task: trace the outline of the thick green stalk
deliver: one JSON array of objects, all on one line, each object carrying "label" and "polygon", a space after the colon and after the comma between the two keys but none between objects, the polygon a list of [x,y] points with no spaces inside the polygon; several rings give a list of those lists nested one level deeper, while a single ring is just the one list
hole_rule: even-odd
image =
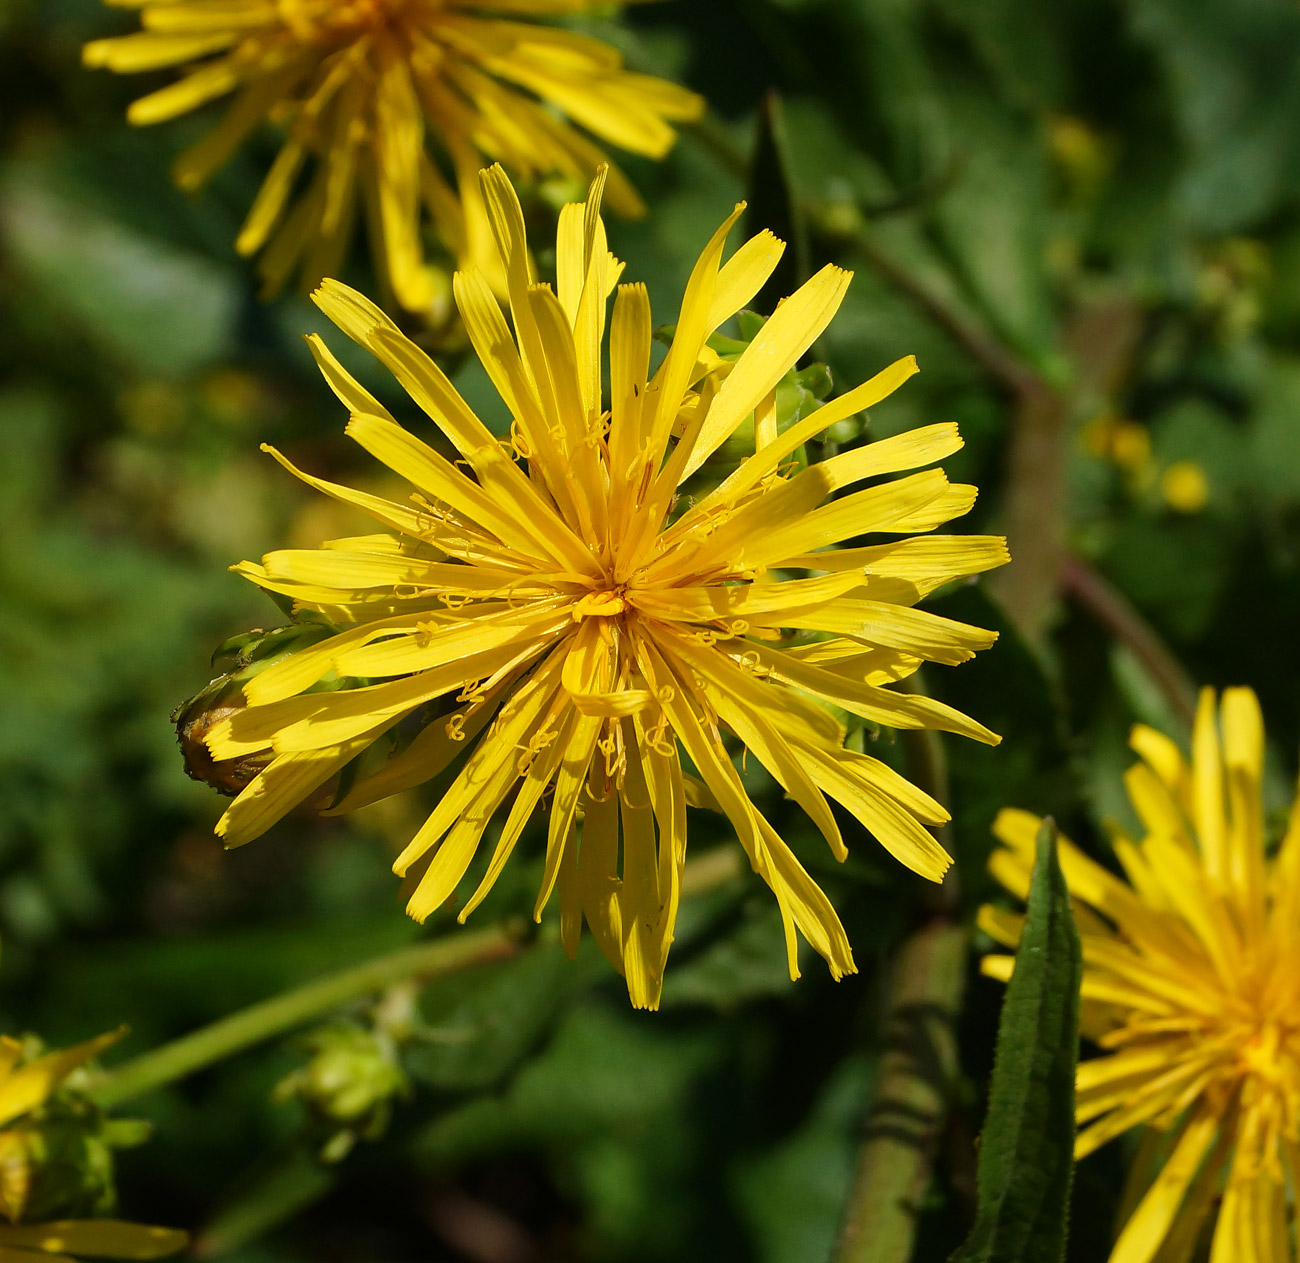
[{"label": "thick green stalk", "polygon": [[[920,1204],[928,1186],[960,1070],[956,1026],[964,996],[970,936],[957,919],[959,904],[956,875],[952,872],[941,886],[930,888],[926,908],[930,919],[904,942],[893,964],[882,1023],[884,1041],[873,1098],[864,1119],[863,1137],[835,1256],[835,1263],[908,1263],[912,1256]],[[949,775],[942,737],[931,729],[902,732],[909,778],[943,804],[949,801]],[[903,690],[925,696],[924,686],[918,674],[903,683]]]},{"label": "thick green stalk", "polygon": [[899,951],[884,1024],[886,1047],[881,1057],[875,1097],[867,1116],[853,1184],[835,1257],[836,1263],[910,1263],[920,1206],[932,1175],[933,1163],[958,1075],[956,1025],[964,988],[968,942],[965,928],[938,919],[914,934]]},{"label": "thick green stalk", "polygon": [[518,936],[511,927],[500,927],[477,932],[456,934],[384,955],[359,966],[312,982],[236,1013],[108,1071],[91,1084],[87,1094],[105,1109],[156,1089],[261,1042],[287,1032],[354,999],[378,991],[409,978],[430,980],[508,956],[518,949]]}]

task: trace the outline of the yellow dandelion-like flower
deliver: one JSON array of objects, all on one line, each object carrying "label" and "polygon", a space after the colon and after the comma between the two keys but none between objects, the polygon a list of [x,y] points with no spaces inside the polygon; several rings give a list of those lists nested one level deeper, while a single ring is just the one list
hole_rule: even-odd
[{"label": "yellow dandelion-like flower", "polygon": [[45,1104],[71,1073],[121,1037],[123,1031],[115,1031],[68,1049],[53,1051],[23,1064],[23,1042],[0,1035],[0,1153],[0,1214],[10,1222],[0,1224],[0,1257],[7,1263],[75,1263],[76,1256],[143,1260],[168,1257],[184,1249],[189,1240],[185,1232],[110,1219],[69,1220],[32,1224],[19,1223],[31,1178],[23,1127],[24,1118]]},{"label": "yellow dandelion-like flower", "polygon": [[[716,232],[693,270],[669,352],[652,375],[652,318],[644,285],[619,285],[609,324],[609,395],[602,380],[608,303],[623,269],[608,251],[597,180],[588,203],[564,208],[557,237],[557,288],[534,280],[518,198],[500,167],[484,173],[485,195],[508,284],[513,334],[482,274],[459,273],[454,289],[470,338],[510,417],[511,444],[498,442],[432,362],[361,295],[328,281],[314,299],[341,329],[381,360],[432,421],[454,461],[403,428],[312,338],[318,365],[351,415],[347,433],[416,489],[406,506],[290,470],[321,491],[359,507],[398,533],[335,541],[318,550],[279,551],[235,569],[345,629],[266,668],[243,685],[248,707],[218,721],[205,736],[215,760],[273,757],[217,826],[229,846],[254,838],[401,720],[441,697],[449,710],[379,770],[353,784],[333,810],[344,811],[431,778],[467,751],[463,769],[395,865],[398,874],[421,873],[407,910],[420,921],[453,896],[498,808],[513,800],[480,886],[459,913],[463,922],[493,885],[532,815],[549,798],[547,857],[537,915],[558,886],[564,944],[573,951],[583,918],[641,1006],[656,1005],[678,905],[689,803],[721,810],[780,903],[795,977],[797,928],[840,975],[854,968],[848,941],[830,903],[745,792],[723,732],[736,737],[818,824],[838,858],[847,852],[828,798],[838,801],[906,865],[938,881],[951,861],[925,826],[947,821],[945,809],[877,759],[844,747],[845,729],[822,702],[894,728],[940,728],[996,743],[990,731],[936,700],[887,688],[926,662],[962,663],[996,635],[911,608],[937,586],[1005,562],[1002,538],[934,536],[822,551],[861,535],[927,532],[970,509],[977,493],[931,469],[831,498],[865,480],[933,464],[962,446],[955,425],[945,423],[889,438],[791,474],[790,457],[813,436],[883,399],[917,370],[910,357],[779,434],[776,388],[835,315],[851,276],[830,265],[784,302],[721,381],[705,340],[762,289],[784,248],[769,232],[754,236],[723,265],[724,243],[743,206]],[[691,501],[678,490],[725,441],[753,418],[754,451],[719,487]]]},{"label": "yellow dandelion-like flower", "polygon": [[[283,124],[286,137],[236,242],[240,254],[258,254],[267,293],[275,292],[297,271],[305,287],[340,271],[361,206],[379,267],[403,307],[423,311],[435,297],[420,233],[426,221],[459,260],[489,270],[494,257],[476,175],[485,155],[527,179],[553,174],[586,182],[607,158],[590,136],[639,154],[662,158],[676,137],[669,123],[699,116],[702,99],[659,78],[628,72],[608,44],[534,19],[605,8],[608,0],[106,0],[115,6],[140,9],[143,31],[86,45],[85,63],[125,73],[183,66],[183,78],[134,102],[127,117],[139,125],[167,120],[234,93],[220,125],[177,160],[175,178],[185,190],[198,190],[267,118]],[[644,208],[625,176],[611,169],[609,198],[620,212],[636,215]]]},{"label": "yellow dandelion-like flower", "polygon": [[[1111,1256],[1111,1263],[1189,1263],[1217,1201],[1209,1263],[1287,1263],[1297,1258],[1288,1191],[1300,1177],[1300,799],[1293,807],[1284,839],[1269,858],[1261,793],[1265,733],[1254,692],[1241,688],[1225,690],[1217,721],[1214,693],[1203,691],[1194,730],[1190,768],[1174,742],[1146,726],[1135,727],[1130,741],[1141,760],[1125,777],[1129,796],[1146,833],[1141,843],[1117,835],[1114,851],[1128,882],[1111,874],[1063,839],[1060,859],[1076,908],[1084,955],[1082,1029],[1106,1054],[1081,1063],[1077,1075],[1078,1157],[1137,1126],[1146,1129],[1134,1174],[1134,1204]],[[992,859],[992,872],[1014,894],[1027,895],[1037,819],[1022,811],[1003,811],[994,827],[1005,846]],[[986,907],[980,924],[1001,943],[1018,942],[1019,918]],[[995,956],[985,960],[986,973],[1009,977],[1011,957]]]}]

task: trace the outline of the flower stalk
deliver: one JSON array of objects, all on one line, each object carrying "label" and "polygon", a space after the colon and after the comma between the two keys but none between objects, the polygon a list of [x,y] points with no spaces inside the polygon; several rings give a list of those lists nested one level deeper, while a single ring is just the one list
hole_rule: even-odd
[{"label": "flower stalk", "polygon": [[157,1089],[255,1045],[284,1034],[355,999],[415,977],[430,982],[462,970],[504,959],[519,950],[518,927],[508,924],[477,932],[457,934],[385,954],[364,964],[315,981],[252,1006],[154,1050],[149,1051],[98,1077],[85,1093],[103,1108],[110,1108]]},{"label": "flower stalk", "polygon": [[[928,1184],[960,1068],[956,1024],[965,995],[969,933],[956,919],[959,897],[956,875],[951,873],[944,883],[928,890],[927,906],[932,918],[904,942],[894,964],[881,1026],[884,1042],[875,1094],[865,1117],[863,1135],[834,1263],[909,1263],[913,1253],[919,1206]],[[900,734],[912,780],[942,803],[949,802],[949,773],[942,737],[931,730],[913,730]],[[924,696],[922,681],[914,677],[904,683],[909,692]]]},{"label": "flower stalk", "polygon": [[962,927],[937,918],[910,937],[899,952],[884,1019],[886,1046],[880,1061],[877,1093],[868,1113],[835,1263],[908,1263],[912,1256],[920,1204],[926,1190],[959,1069],[956,1023],[964,990],[969,935]]}]

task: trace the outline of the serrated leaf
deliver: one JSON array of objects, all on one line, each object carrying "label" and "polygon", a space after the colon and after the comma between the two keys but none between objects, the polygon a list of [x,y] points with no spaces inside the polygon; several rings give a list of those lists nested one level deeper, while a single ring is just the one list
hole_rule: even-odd
[{"label": "serrated leaf", "polygon": [[1026,921],[1001,1016],[987,1118],[981,1137],[978,1170],[978,1207],[976,1225],[949,1263],[1057,1263],[1063,1259],[1068,1235],[1068,1212],[1073,1170],[1075,1072],[1078,1050],[1078,1014],[1082,958],[1067,889],[1058,861],[1056,828],[1049,818],[1040,828]]}]

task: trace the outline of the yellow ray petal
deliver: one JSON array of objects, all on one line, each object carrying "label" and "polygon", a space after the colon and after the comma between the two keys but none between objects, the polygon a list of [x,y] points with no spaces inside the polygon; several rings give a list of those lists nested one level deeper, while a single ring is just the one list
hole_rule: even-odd
[{"label": "yellow ray petal", "polygon": [[328,781],[354,758],[364,751],[378,733],[391,724],[390,720],[362,730],[358,737],[324,748],[280,754],[246,786],[225,812],[216,826],[216,832],[227,849],[238,848],[259,837]]},{"label": "yellow ray petal", "polygon": [[1214,880],[1222,882],[1226,878],[1228,869],[1227,836],[1224,807],[1223,777],[1213,690],[1207,688],[1201,691],[1193,734],[1192,780],[1194,816],[1197,834],[1204,857],[1206,870]]},{"label": "yellow ray petal", "polygon": [[798,754],[779,731],[779,692],[759,682],[717,651],[702,649],[687,637],[679,636],[672,639],[672,653],[714,685],[710,697],[720,717],[758,758],[778,782],[804,810],[822,833],[836,858],[843,860],[848,853],[838,826],[823,794],[800,762]]},{"label": "yellow ray petal", "polygon": [[714,401],[685,466],[682,477],[692,474],[729,436],[786,375],[833,319],[846,293],[853,274],[829,264],[781,304],[745,350]]},{"label": "yellow ray petal", "polygon": [[[476,746],[463,769],[419,831],[393,864],[394,872],[401,876],[448,832],[461,817],[474,810],[485,828],[488,817],[522,773],[519,764],[520,748],[530,749],[540,720],[547,714],[559,686],[559,673],[563,654],[553,654],[523,687],[501,708],[486,738]],[[482,809],[486,802],[494,804],[485,813]]]},{"label": "yellow ray petal", "polygon": [[[872,532],[900,533],[917,528],[903,523],[944,496],[950,485],[941,470],[931,470],[848,495],[814,512],[791,515],[761,512],[764,502],[777,499],[778,493],[763,497],[741,511],[709,540],[711,544],[719,536],[741,530],[741,524],[765,518],[772,524],[767,531],[745,530],[751,542],[742,546],[738,559],[739,565],[755,567],[775,564],[778,560]],[[807,480],[821,492],[817,499],[825,498],[825,476]],[[790,482],[791,491],[820,467],[815,466]]]},{"label": "yellow ray petal", "polygon": [[305,339],[321,372],[333,392],[351,413],[365,413],[396,424],[387,409],[355,380],[343,367],[317,334],[307,334]]},{"label": "yellow ray petal", "polygon": [[261,450],[271,455],[292,474],[322,493],[356,508],[404,534],[418,539],[425,536],[432,523],[427,515],[385,499],[317,478],[302,471],[273,447],[263,443]]},{"label": "yellow ray petal", "polygon": [[5,1225],[0,1231],[0,1242],[3,1246],[42,1252],[31,1257],[48,1258],[51,1252],[69,1251],[99,1258],[147,1260],[169,1257],[183,1250],[188,1243],[188,1235],[182,1231],[109,1219],[54,1221],[36,1225]]},{"label": "yellow ray petal", "polygon": [[746,208],[740,203],[714,235],[700,256],[689,279],[672,344],[655,380],[653,419],[648,428],[647,453],[655,468],[661,458],[680,404],[705,341],[711,332],[709,321],[717,295],[720,260],[727,236]]},{"label": "yellow ray petal", "polygon": [[708,320],[711,330],[715,330],[743,308],[759,293],[775,271],[786,249],[785,243],[767,230],[763,230],[740,246],[719,272],[713,305]]},{"label": "yellow ray petal", "polygon": [[459,914],[458,919],[463,923],[488,894],[503,870],[527,824],[533,817],[545,793],[550,787],[564,752],[568,729],[567,725],[557,731],[557,740],[530,760],[485,874],[478,888]]},{"label": "yellow ray petal", "polygon": [[647,290],[643,284],[619,286],[612,320],[610,350],[611,382],[611,416],[609,442],[611,481],[627,480],[638,453],[651,350],[652,328],[651,310]]},{"label": "yellow ray petal", "polygon": [[382,767],[358,781],[338,803],[322,812],[326,816],[341,815],[425,783],[440,774],[460,755],[465,753],[495,714],[502,700],[518,677],[511,675],[481,697],[441,719],[433,721],[403,750],[393,755]]},{"label": "yellow ray petal", "polygon": [[456,668],[456,663],[470,661],[486,667],[489,661],[497,663],[481,673],[490,674],[516,651],[533,644],[543,646],[572,625],[563,599],[554,597],[517,608],[504,608],[498,613],[481,612],[476,606],[470,615],[449,624],[414,627],[410,634],[343,647],[333,660],[334,669],[342,676],[378,677]]},{"label": "yellow ray petal", "polygon": [[781,568],[805,568],[833,572],[858,568],[870,575],[897,577],[907,580],[923,596],[948,583],[999,567],[1011,560],[1005,539],[999,536],[948,536],[912,537],[879,545],[800,554],[776,563]]},{"label": "yellow ray petal", "polygon": [[555,777],[543,878],[534,907],[534,920],[540,923],[542,914],[555,886],[561,862],[567,849],[577,844],[573,829],[580,796],[588,778],[589,770],[604,723],[603,718],[579,714],[574,716],[564,744],[564,749]]},{"label": "yellow ray petal", "polygon": [[8,1123],[44,1103],[73,1071],[122,1038],[127,1028],[121,1028],[72,1047],[48,1053],[12,1071],[0,1081],[0,1124]]},{"label": "yellow ray petal", "polygon": [[1170,1229],[1196,1176],[1214,1141],[1221,1119],[1209,1111],[1197,1113],[1183,1128],[1173,1152],[1165,1163],[1156,1180],[1121,1233],[1111,1257],[1111,1263],[1151,1263]]},{"label": "yellow ray petal", "polygon": [[155,70],[196,60],[208,54],[229,48],[240,39],[238,32],[229,29],[205,33],[170,35],[142,32],[126,36],[93,41],[85,45],[82,52],[83,65],[93,68],[104,68],[120,73],[133,73]]},{"label": "yellow ray petal", "polygon": [[902,729],[928,728],[959,733],[991,745],[997,745],[1002,739],[982,725],[940,702],[914,693],[901,693],[859,681],[790,653],[753,643],[746,648],[774,678],[825,699],[871,721]]},{"label": "yellow ray petal", "polygon": [[[706,513],[719,503],[734,502],[779,469],[780,465],[800,447],[838,422],[874,406],[892,393],[919,370],[914,356],[906,356],[848,393],[826,404],[784,432],[775,444],[767,446],[746,461],[696,506],[695,514]],[[689,521],[693,515],[688,515],[683,521]]]}]

